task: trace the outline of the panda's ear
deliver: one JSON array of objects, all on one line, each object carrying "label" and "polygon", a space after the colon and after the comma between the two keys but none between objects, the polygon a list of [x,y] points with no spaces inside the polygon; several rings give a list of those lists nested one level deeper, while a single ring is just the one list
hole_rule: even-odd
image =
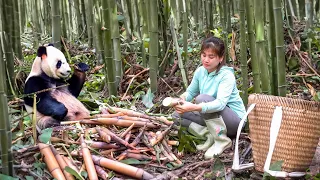
[{"label": "panda's ear", "polygon": [[42,55],[47,55],[46,47],[42,46],[40,46],[37,51],[37,55],[38,57],[42,57]]},{"label": "panda's ear", "polygon": [[50,46],[54,47],[54,44],[50,43],[47,45]]}]

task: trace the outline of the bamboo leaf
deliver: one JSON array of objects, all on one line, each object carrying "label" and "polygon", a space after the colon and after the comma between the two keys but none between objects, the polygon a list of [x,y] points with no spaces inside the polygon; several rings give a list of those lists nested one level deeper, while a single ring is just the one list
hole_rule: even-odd
[{"label": "bamboo leaf", "polygon": [[30,176],[26,176],[26,180],[34,180],[34,177]]},{"label": "bamboo leaf", "polygon": [[83,180],[85,179],[76,171],[68,166],[67,165],[64,169],[65,171],[71,174],[78,179]]},{"label": "bamboo leaf", "polygon": [[46,129],[45,129],[41,131],[41,135],[39,137],[40,142],[48,144],[52,135],[53,128],[52,130],[52,128],[48,128]]},{"label": "bamboo leaf", "polygon": [[18,180],[20,179],[16,178],[2,174],[0,174],[0,179],[3,180]]},{"label": "bamboo leaf", "polygon": [[140,161],[136,159],[132,158],[130,158],[120,161],[121,162],[127,164],[136,164],[134,165],[142,164],[146,164],[150,162],[148,161]]},{"label": "bamboo leaf", "polygon": [[152,101],[154,97],[154,94],[152,93],[150,88],[149,88],[146,95],[144,95],[142,101],[144,105],[148,108],[150,108],[154,105]]},{"label": "bamboo leaf", "polygon": [[224,177],[225,175],[225,167],[223,163],[222,162],[219,157],[217,157],[213,165],[212,172],[213,173],[215,177]]},{"label": "bamboo leaf", "polygon": [[[283,162],[285,161],[281,160],[279,161],[277,161],[270,165],[270,166],[269,170],[276,171],[281,171]],[[265,177],[270,176],[269,174],[265,172],[263,175],[263,179],[265,179]],[[274,177],[270,177],[270,179],[276,179]]]}]

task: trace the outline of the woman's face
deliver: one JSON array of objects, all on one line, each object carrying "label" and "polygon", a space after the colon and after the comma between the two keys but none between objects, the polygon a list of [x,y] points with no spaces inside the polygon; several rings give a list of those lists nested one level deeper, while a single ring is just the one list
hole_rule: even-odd
[{"label": "woman's face", "polygon": [[201,60],[203,65],[206,70],[207,68],[208,73],[210,73],[217,69],[218,66],[221,61],[222,63],[223,57],[219,57],[212,49],[208,48],[209,49],[205,49],[201,54]]}]

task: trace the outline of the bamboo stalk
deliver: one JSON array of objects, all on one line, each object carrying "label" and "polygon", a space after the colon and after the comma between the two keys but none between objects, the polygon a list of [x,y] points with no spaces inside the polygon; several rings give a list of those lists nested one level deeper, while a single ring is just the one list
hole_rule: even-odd
[{"label": "bamboo stalk", "polygon": [[171,17],[170,20],[170,27],[173,40],[174,43],[176,48],[176,52],[178,57],[178,64],[181,72],[182,80],[183,78],[183,83],[185,90],[188,86],[189,82],[188,80],[186,71],[181,57],[179,44],[178,43],[177,37],[174,27],[175,25],[174,24],[173,17]]},{"label": "bamboo stalk", "polygon": [[53,146],[50,146],[51,150],[57,161],[60,167],[63,172],[63,175],[64,173],[66,179],[69,180],[75,180],[74,176],[66,171],[64,170],[67,165],[67,163],[65,162],[63,158],[56,150]]},{"label": "bamboo stalk", "polygon": [[72,169],[76,171],[77,172],[79,172],[79,170],[71,161],[68,157],[62,156],[62,157],[66,163],[67,165],[68,166]]},{"label": "bamboo stalk", "polygon": [[32,123],[33,121],[32,125],[32,129],[34,142],[36,145],[37,141],[37,128],[36,130],[37,122],[37,111],[36,109],[37,105],[36,107],[37,102],[36,98],[37,96],[35,93],[33,96],[33,108]]},{"label": "bamboo stalk", "polygon": [[98,180],[98,178],[94,165],[91,155],[91,154],[87,146],[87,145],[84,140],[83,134],[82,133],[80,137],[81,149],[82,149],[83,157],[86,169],[88,173],[89,179],[92,180]]},{"label": "bamboo stalk", "polygon": [[139,179],[151,179],[155,177],[142,169],[129,165],[119,162],[111,160],[106,158],[93,155],[92,154],[92,158],[95,164],[105,167],[111,170],[113,170],[119,173],[120,173]]},{"label": "bamboo stalk", "polygon": [[40,153],[44,156],[43,159],[47,166],[49,171],[53,177],[60,180],[64,180],[66,179],[64,175],[64,174],[60,168],[58,163],[55,157],[54,156],[53,152],[51,150],[49,145],[42,143],[37,144],[39,145]]}]

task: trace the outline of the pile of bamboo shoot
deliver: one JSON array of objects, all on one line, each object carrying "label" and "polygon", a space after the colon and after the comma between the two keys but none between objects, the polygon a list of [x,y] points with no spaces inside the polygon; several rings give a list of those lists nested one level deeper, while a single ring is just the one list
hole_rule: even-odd
[{"label": "pile of bamboo shoot", "polygon": [[[39,143],[40,152],[43,156],[43,161],[47,164],[47,168],[54,178],[59,179],[65,179],[70,180],[76,178],[65,170],[67,166],[79,173],[85,169],[90,180],[95,180],[99,177],[102,179],[108,179],[108,172],[113,171],[118,174],[124,175],[131,178],[140,179],[153,179],[154,175],[141,168],[126,164],[120,161],[131,158],[141,161],[146,161],[146,165],[151,164],[155,164],[161,166],[169,162],[176,166],[180,166],[183,164],[172,151],[172,146],[176,146],[180,143],[174,140],[170,140],[168,135],[173,125],[172,121],[167,120],[165,117],[151,116],[122,108],[110,107],[108,110],[110,114],[102,114],[96,115],[77,121],[68,121],[60,123],[63,125],[77,125],[73,132],[69,132],[64,131],[57,136],[51,137],[51,145]],[[72,144],[77,144],[78,148],[70,152],[66,147]],[[71,133],[73,138],[69,137]]]}]

